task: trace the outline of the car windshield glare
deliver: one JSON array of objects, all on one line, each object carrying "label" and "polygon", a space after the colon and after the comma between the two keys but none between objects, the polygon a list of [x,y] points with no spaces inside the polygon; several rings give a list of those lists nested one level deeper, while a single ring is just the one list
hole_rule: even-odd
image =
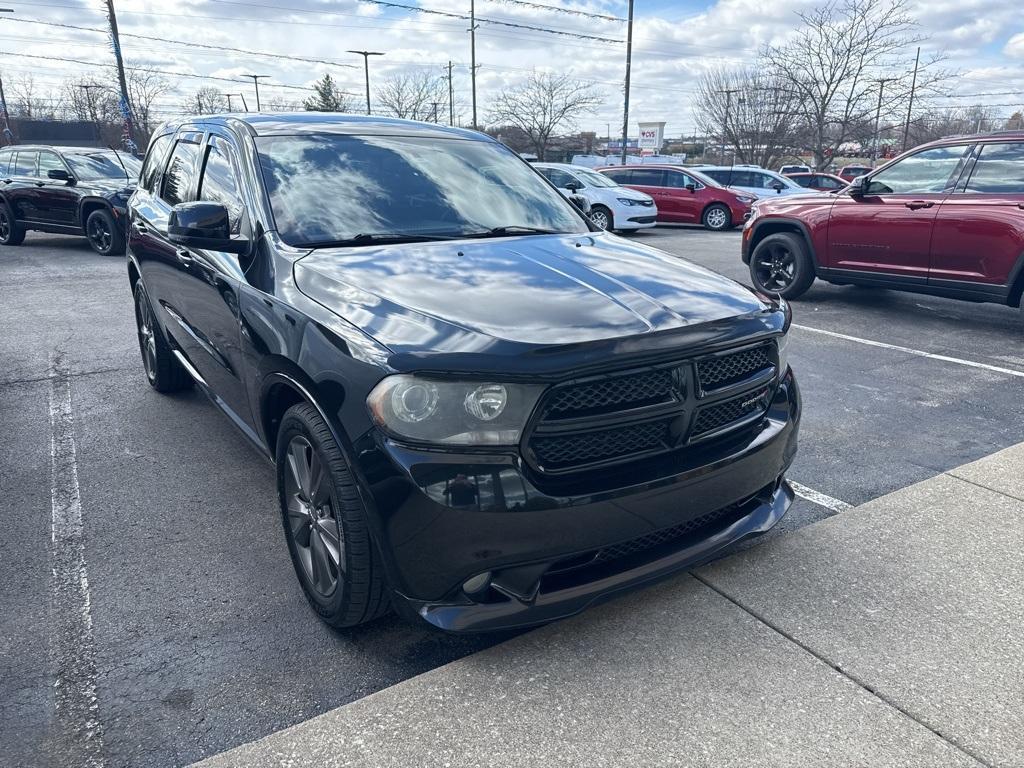
[{"label": "car windshield glare", "polygon": [[134,181],[138,176],[141,169],[141,163],[133,156],[123,152],[116,155],[112,152],[97,152],[95,153],[69,153],[64,156],[76,178],[82,181],[90,181],[108,179],[118,179],[125,180],[127,174],[128,180]]},{"label": "car windshield glare", "polygon": [[370,233],[387,233],[390,238],[468,237],[505,229],[512,235],[545,232],[583,233],[589,230],[581,215],[514,153],[494,141],[338,134],[306,134],[259,137],[256,142],[261,167],[279,236],[291,246],[302,247],[340,243],[356,245],[372,244],[375,238],[358,236]]}]

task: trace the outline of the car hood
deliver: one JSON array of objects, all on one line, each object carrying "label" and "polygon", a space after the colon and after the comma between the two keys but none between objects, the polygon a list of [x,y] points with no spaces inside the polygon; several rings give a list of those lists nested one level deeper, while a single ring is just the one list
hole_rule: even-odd
[{"label": "car hood", "polygon": [[81,187],[90,191],[96,194],[111,194],[123,191],[130,194],[136,187],[138,183],[134,180],[129,182],[123,178],[119,179],[102,179],[85,181],[81,182]]},{"label": "car hood", "polygon": [[648,201],[654,200],[652,196],[642,192],[624,187],[616,188],[604,188],[604,191],[617,198],[621,198],[633,200]]},{"label": "car hood", "polygon": [[302,292],[395,352],[523,352],[522,347],[564,345],[649,334],[763,312],[769,307],[749,289],[718,274],[655,249],[608,234],[546,235],[314,250],[294,264],[295,283]]},{"label": "car hood", "polygon": [[754,218],[765,215],[776,214],[785,214],[799,212],[824,206],[831,206],[837,197],[834,193],[806,189],[803,194],[793,195],[779,195],[772,197],[761,197],[754,206]]}]

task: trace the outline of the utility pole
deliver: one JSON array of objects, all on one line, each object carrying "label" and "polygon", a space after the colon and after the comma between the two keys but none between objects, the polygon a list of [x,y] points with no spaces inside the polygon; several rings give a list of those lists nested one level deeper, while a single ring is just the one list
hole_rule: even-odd
[{"label": "utility pole", "polygon": [[622,164],[626,162],[629,121],[629,110],[630,88],[632,41],[633,28],[634,0],[628,0],[627,31],[626,63],[624,85],[624,109],[622,135],[621,155],[620,159]]},{"label": "utility pole", "polygon": [[231,97],[232,99],[233,94],[228,93],[222,94],[227,98],[228,102],[228,111],[231,112],[233,111],[232,106]]},{"label": "utility pole", "polygon": [[253,74],[243,74],[242,77],[248,77],[253,79],[255,91],[257,112],[261,111],[261,107],[258,86],[258,80],[270,77],[269,75]]},{"label": "utility pole", "polygon": [[731,106],[731,97],[733,93],[740,93],[742,89],[723,89],[716,92],[725,94],[726,98],[726,105],[725,116],[722,133],[720,147],[720,165],[724,165],[726,138],[729,123]]},{"label": "utility pole", "polygon": [[908,105],[907,118],[905,123],[903,139],[901,151],[906,151],[913,104],[916,86],[916,80],[918,72],[921,48],[918,46],[916,55],[911,88]]},{"label": "utility pole", "polygon": [[884,87],[887,82],[892,82],[898,80],[898,78],[881,78],[876,81],[879,86],[879,91],[875,123],[874,140],[872,150],[871,163],[873,167],[877,160],[880,141],[880,115],[883,97]]},{"label": "utility pole", "polygon": [[477,102],[476,71],[477,69],[475,47],[475,34],[477,26],[475,20],[475,0],[470,0],[470,17],[471,25],[469,29],[471,40],[471,80],[472,102],[472,126],[473,130],[477,130]]},{"label": "utility pole", "polygon": [[105,87],[98,84],[79,84],[78,87],[85,91],[86,101],[89,117],[93,125],[94,131],[94,138],[99,143],[101,138],[100,133],[98,120],[93,99],[90,92],[94,89],[102,89]]},{"label": "utility pole", "polygon": [[438,108],[441,102],[433,101],[432,104],[432,122],[437,123],[438,121]]},{"label": "utility pole", "polygon": [[112,45],[115,58],[120,90],[120,110],[124,123],[123,142],[127,148],[132,149],[134,145],[134,126],[135,122],[128,91],[120,44],[115,10],[113,0],[106,0]]},{"label": "utility pole", "polygon": [[454,127],[454,118],[453,73],[453,65],[452,61],[448,61],[448,84],[449,106],[449,125]]},{"label": "utility pole", "polygon": [[238,93],[237,95],[239,96],[242,101],[244,111],[247,113],[249,112],[246,100],[243,93]]},{"label": "utility pole", "polygon": [[370,78],[368,62],[370,56],[381,56],[385,54],[381,52],[362,50],[347,50],[347,52],[363,56],[364,60],[365,83],[366,95],[366,114],[371,116]]}]

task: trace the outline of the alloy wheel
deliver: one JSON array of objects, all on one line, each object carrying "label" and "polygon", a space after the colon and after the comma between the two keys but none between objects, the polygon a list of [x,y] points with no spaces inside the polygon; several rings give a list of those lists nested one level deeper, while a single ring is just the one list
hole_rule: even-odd
[{"label": "alloy wheel", "polygon": [[96,250],[104,253],[110,249],[113,238],[112,234],[105,220],[100,216],[93,216],[88,223],[88,238]]},{"label": "alloy wheel", "polygon": [[5,241],[8,239],[11,233],[11,227],[10,220],[6,212],[7,211],[0,211],[0,240]]},{"label": "alloy wheel", "polygon": [[312,588],[324,598],[333,594],[344,569],[344,543],[338,521],[337,506],[328,470],[322,461],[319,454],[306,437],[298,435],[290,440],[286,453],[285,484],[288,523],[298,559]]},{"label": "alloy wheel", "polygon": [[796,278],[797,263],[795,254],[789,248],[777,243],[773,243],[759,251],[755,257],[755,270],[757,281],[764,289],[774,292],[780,292],[792,285]]},{"label": "alloy wheel", "polygon": [[155,333],[151,309],[144,291],[140,288],[136,292],[136,316],[140,348],[147,377],[151,382],[155,380],[157,367],[156,360],[157,353]]},{"label": "alloy wheel", "polygon": [[728,218],[726,212],[720,208],[714,208],[707,213],[707,222],[710,227],[714,229],[721,229],[727,224]]},{"label": "alloy wheel", "polygon": [[610,223],[608,215],[602,211],[593,211],[591,214],[591,220],[600,230],[608,230]]}]

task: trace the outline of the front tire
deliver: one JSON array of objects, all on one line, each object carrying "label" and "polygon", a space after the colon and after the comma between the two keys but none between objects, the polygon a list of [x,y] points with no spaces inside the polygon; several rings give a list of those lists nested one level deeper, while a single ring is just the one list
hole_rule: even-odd
[{"label": "front tire", "polygon": [[144,368],[148,382],[158,392],[169,393],[189,388],[192,384],[192,379],[173,353],[160,327],[155,321],[152,305],[141,279],[134,286],[135,309],[138,337]]},{"label": "front tire", "polygon": [[21,244],[24,240],[26,232],[17,222],[10,207],[6,204],[0,204],[0,245],[13,246]]},{"label": "front tire", "polygon": [[731,228],[732,224],[731,213],[728,207],[722,204],[712,204],[703,212],[702,222],[705,228],[712,231],[723,231]]},{"label": "front tire", "polygon": [[592,207],[590,214],[591,221],[602,230],[611,232],[614,228],[614,220],[611,210],[601,205],[597,205]]},{"label": "front tire", "polygon": [[99,254],[106,256],[121,255],[125,253],[125,235],[117,226],[111,213],[107,209],[101,208],[94,211],[87,217],[85,229],[87,238],[92,249]]},{"label": "front tire", "polygon": [[390,607],[382,564],[369,534],[365,508],[345,458],[321,415],[312,405],[300,403],[287,410],[282,419],[276,447],[278,493],[286,539],[296,574],[310,605],[325,623],[338,628],[351,627],[368,622],[385,614]]},{"label": "front tire", "polygon": [[814,267],[803,239],[796,234],[784,232],[769,235],[759,242],[752,253],[749,266],[752,282],[755,288],[767,293],[778,294],[787,299],[796,299],[806,292],[815,279]]}]

